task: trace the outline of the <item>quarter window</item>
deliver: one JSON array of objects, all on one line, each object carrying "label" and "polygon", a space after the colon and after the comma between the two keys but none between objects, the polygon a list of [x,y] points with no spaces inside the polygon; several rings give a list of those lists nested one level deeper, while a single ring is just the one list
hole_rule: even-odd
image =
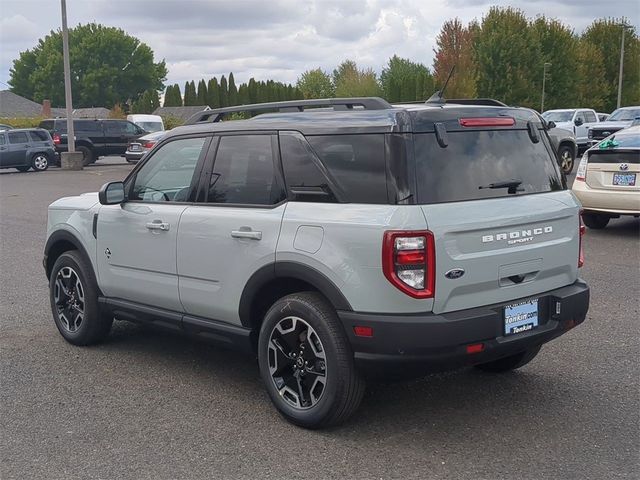
[{"label": "quarter window", "polygon": [[162,146],[150,157],[136,174],[128,199],[152,202],[181,202],[188,201],[191,182],[199,159],[207,138],[201,138],[191,138],[174,140]]},{"label": "quarter window", "polygon": [[214,203],[246,204],[251,205],[273,205],[284,199],[284,191],[277,180],[275,175],[272,139],[271,135],[239,135],[237,136],[221,136],[208,191],[207,202]]},{"label": "quarter window", "polygon": [[37,130],[33,130],[29,132],[29,133],[33,141],[38,142],[47,141],[49,140],[49,136],[45,131]]},{"label": "quarter window", "polygon": [[584,115],[585,115],[586,122],[596,122],[597,120],[595,113],[590,111],[585,111]]},{"label": "quarter window", "polygon": [[12,144],[24,144],[29,143],[29,139],[26,132],[9,132],[8,135],[9,143]]}]

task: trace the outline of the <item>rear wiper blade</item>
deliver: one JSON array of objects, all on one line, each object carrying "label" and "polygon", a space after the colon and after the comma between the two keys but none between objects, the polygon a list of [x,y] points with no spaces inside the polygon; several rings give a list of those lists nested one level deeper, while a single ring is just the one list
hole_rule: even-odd
[{"label": "rear wiper blade", "polygon": [[524,189],[518,187],[522,184],[522,180],[517,180],[513,179],[515,180],[502,181],[491,183],[487,185],[477,187],[480,189],[496,189],[507,188],[509,194],[514,194],[519,191],[524,191]]}]

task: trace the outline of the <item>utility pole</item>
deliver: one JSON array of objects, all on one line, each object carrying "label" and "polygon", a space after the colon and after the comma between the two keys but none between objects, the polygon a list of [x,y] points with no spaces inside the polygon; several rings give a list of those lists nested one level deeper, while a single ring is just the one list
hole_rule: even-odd
[{"label": "utility pole", "polygon": [[68,35],[66,7],[66,0],[61,0],[62,20],[63,50],[64,73],[65,89],[65,101],[67,121],[67,136],[68,152],[72,153],[75,152],[75,135],[73,121],[72,94],[71,89],[71,82]]},{"label": "utility pole", "polygon": [[621,107],[622,88],[623,78],[624,51],[624,45],[625,31],[628,25],[624,24],[621,24],[622,29],[620,57],[619,68],[618,94],[617,97],[617,108]]},{"label": "utility pole", "polygon": [[552,64],[548,62],[545,62],[543,68],[543,79],[542,86],[541,105],[541,109],[540,113],[544,113],[544,109],[545,91],[547,72],[547,68],[551,66]]}]

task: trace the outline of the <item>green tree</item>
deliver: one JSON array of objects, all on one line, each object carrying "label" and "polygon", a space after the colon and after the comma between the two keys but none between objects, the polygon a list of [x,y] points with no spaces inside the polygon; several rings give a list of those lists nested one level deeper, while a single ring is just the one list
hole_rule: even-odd
[{"label": "green tree", "polygon": [[220,88],[219,93],[220,91],[220,107],[225,107],[229,106],[229,105],[228,83],[226,78],[223,74],[220,81]]},{"label": "green tree", "polygon": [[380,77],[380,82],[385,97],[389,102],[412,101],[426,99],[423,97],[424,83],[426,78],[431,77],[428,68],[421,64],[394,55],[389,60],[387,64],[382,70]]},{"label": "green tree", "polygon": [[359,70],[355,62],[351,60],[345,60],[333,71],[333,77],[335,88],[335,96],[340,97],[378,96],[382,94],[382,90],[377,80],[375,72],[371,69]]},{"label": "green tree", "polygon": [[207,105],[214,109],[220,107],[220,89],[218,81],[216,77],[212,77],[208,83],[208,94]]},{"label": "green tree", "polygon": [[131,109],[131,113],[146,114],[150,114],[158,108],[160,103],[158,93],[156,90],[147,90],[133,103]]},{"label": "green tree", "polygon": [[206,82],[202,79],[201,79],[198,84],[197,91],[197,105],[202,106],[208,105],[207,101],[208,99],[207,87]]},{"label": "green tree", "polygon": [[178,85],[174,84],[167,87],[165,94],[163,106],[165,107],[169,107],[182,106],[182,100],[180,90]]},{"label": "green tree", "polygon": [[229,81],[228,85],[229,95],[229,104],[230,106],[234,106],[239,104],[238,99],[238,91],[232,71],[229,75]]},{"label": "green tree", "polygon": [[491,7],[488,14],[483,18],[474,43],[474,50],[477,69],[477,94],[481,97],[491,97],[509,104],[539,108],[540,95],[535,78],[541,75],[542,56],[539,44],[523,12],[513,8],[505,8]]},{"label": "green tree", "polygon": [[[619,71],[619,65],[622,30],[622,24],[630,24],[629,20],[625,18],[596,19],[584,32],[581,38],[580,49],[586,41],[599,50],[602,56],[606,83],[605,110],[610,111],[616,108]],[[625,44],[622,101],[622,105],[640,105],[640,41],[634,26],[628,28],[625,34]]]},{"label": "green tree", "polygon": [[[72,76],[73,107],[105,106],[110,107],[117,103],[123,103],[132,98],[137,98],[147,90],[161,90],[167,74],[167,69],[164,61],[155,63],[153,52],[145,43],[117,28],[92,23],[78,26],[69,30],[70,61]],[[62,36],[60,31],[52,31],[40,41],[34,48],[21,52],[18,59],[14,60],[10,73],[9,85],[12,92],[40,102],[45,99],[50,99],[53,105],[64,105],[64,83],[62,49]]]},{"label": "green tree", "polygon": [[603,55],[599,48],[589,42],[581,40],[577,53],[578,61],[578,65],[575,74],[576,79],[575,92],[575,105],[588,106],[599,111],[610,111],[607,102],[608,93]]},{"label": "green tree", "polygon": [[[477,68],[473,52],[474,33],[478,31],[476,23],[465,27],[457,17],[444,23],[436,39],[436,45],[434,63],[434,79],[438,88],[442,88],[451,70],[455,66],[454,72],[447,86],[445,97],[454,98],[474,98],[476,94],[476,82]],[[431,91],[426,98],[435,92]]]},{"label": "green tree", "polygon": [[185,82],[184,97],[184,106],[194,106],[198,105],[198,101],[195,83],[193,80]]},{"label": "green tree", "polygon": [[249,103],[252,104],[257,103],[257,89],[258,91],[257,83],[253,77],[252,76],[249,80],[248,85],[248,89]]},{"label": "green tree", "polygon": [[311,70],[308,70],[302,73],[298,79],[296,84],[297,88],[301,91],[304,97],[308,99],[327,98],[333,97],[335,93],[335,89],[330,76],[319,68]]}]

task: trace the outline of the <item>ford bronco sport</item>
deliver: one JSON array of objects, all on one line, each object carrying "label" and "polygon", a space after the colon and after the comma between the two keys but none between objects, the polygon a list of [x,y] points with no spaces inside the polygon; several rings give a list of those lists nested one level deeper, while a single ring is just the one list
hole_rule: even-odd
[{"label": "ford bronco sport", "polygon": [[[366,376],[416,374],[471,365],[489,372],[506,372],[530,362],[545,344],[585,320],[590,290],[577,274],[582,263],[580,205],[567,189],[539,116],[530,110],[500,106],[447,104],[443,101],[394,107],[378,97],[295,101],[207,110],[167,134],[122,182],[107,183],[100,192],[60,199],[49,206],[44,265],[49,282],[52,313],[60,334],[73,345],[88,345],[106,338],[114,319],[146,322],[257,354],[261,377],[276,408],[287,420],[310,429],[340,423],[352,414],[362,400]],[[230,112],[265,112],[247,120],[219,121]]]}]

